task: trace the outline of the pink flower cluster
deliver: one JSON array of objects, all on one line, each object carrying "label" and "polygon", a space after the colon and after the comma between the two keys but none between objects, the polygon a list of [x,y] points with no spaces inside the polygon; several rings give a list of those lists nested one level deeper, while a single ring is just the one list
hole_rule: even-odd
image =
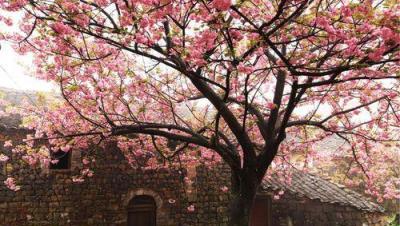
[{"label": "pink flower cluster", "polygon": [[16,185],[15,179],[10,177],[8,177],[4,182],[5,185],[11,190],[16,191],[20,190],[20,186]]},{"label": "pink flower cluster", "polygon": [[5,162],[9,160],[9,157],[3,154],[0,154],[0,162]]},{"label": "pink flower cluster", "polygon": [[12,147],[13,145],[11,140],[6,140],[8,141],[5,141],[3,146],[6,147]]},{"label": "pink flower cluster", "polygon": [[222,192],[226,192],[230,189],[226,186],[222,186],[221,189]]},{"label": "pink flower cluster", "polygon": [[231,0],[215,0],[212,2],[214,7],[219,10],[224,11],[228,10],[232,4]]},{"label": "pink flower cluster", "polygon": [[57,22],[55,23],[54,23],[52,27],[54,30],[55,31],[61,35],[66,35],[71,33],[72,29],[67,25],[61,22]]},{"label": "pink flower cluster", "polygon": [[193,204],[189,206],[188,205],[187,210],[190,212],[194,212],[195,210],[195,206]]}]

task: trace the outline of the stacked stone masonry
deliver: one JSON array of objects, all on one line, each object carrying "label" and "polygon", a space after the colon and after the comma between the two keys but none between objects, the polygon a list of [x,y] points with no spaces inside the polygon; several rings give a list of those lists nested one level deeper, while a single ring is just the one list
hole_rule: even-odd
[{"label": "stacked stone masonry", "polygon": [[[222,192],[222,186],[230,187],[230,170],[225,166],[212,167],[200,166],[193,169],[170,169],[148,170],[132,169],[119,151],[114,146],[110,146],[98,152],[97,160],[93,168],[95,175],[81,183],[74,183],[71,177],[79,174],[81,164],[72,164],[72,170],[60,170],[56,171],[30,168],[21,166],[20,162],[16,157],[12,162],[13,173],[18,175],[18,184],[22,186],[19,192],[10,191],[4,186],[0,184],[0,226],[126,226],[127,216],[127,206],[130,200],[136,195],[150,195],[155,199],[157,206],[157,226],[226,226],[228,221],[229,192]],[[304,198],[300,198],[287,194],[278,200],[273,200],[272,207],[272,226],[284,226],[288,225],[299,226],[365,226],[361,224],[367,222],[369,226],[377,226],[382,224],[371,222],[380,219],[380,215],[363,212],[355,208],[326,203]],[[0,130],[0,144],[3,148],[3,142],[9,139],[20,140],[25,136],[24,132],[14,129],[4,129]],[[9,166],[0,165],[3,171],[0,175],[0,181],[5,181]],[[185,183],[184,177],[192,178],[193,184]],[[193,203],[195,211],[191,212],[186,208]],[[75,154],[74,161],[78,161]],[[11,150],[1,150],[6,152]]]},{"label": "stacked stone masonry", "polygon": [[[197,167],[193,175],[189,175],[185,169],[170,169],[148,170],[132,169],[119,151],[114,147],[109,147],[103,151],[99,151],[94,168],[95,175],[81,183],[72,182],[72,177],[79,174],[80,167],[74,167],[70,170],[52,170],[34,169],[20,165],[16,157],[11,161],[13,170],[11,175],[15,175],[22,190],[14,192],[1,185],[0,190],[0,226],[23,226],[27,225],[42,226],[125,226],[127,217],[127,206],[131,198],[135,195],[148,195],[153,196],[157,203],[157,225],[167,226],[188,225],[226,225],[227,220],[226,208],[229,198],[228,193],[221,192],[220,187],[229,185],[229,178],[225,174],[230,172],[225,168],[221,170],[217,169],[209,170],[205,167]],[[24,135],[15,130],[2,131],[0,146],[6,140],[11,138],[16,141],[23,139]],[[0,165],[4,171],[0,176],[0,181],[5,181],[7,165]],[[193,176],[193,186],[188,186],[183,178]],[[195,207],[195,212],[189,212],[187,208],[192,203]],[[168,201],[175,200],[174,204]],[[73,166],[79,166],[76,162]],[[8,154],[12,155],[8,149]]]}]

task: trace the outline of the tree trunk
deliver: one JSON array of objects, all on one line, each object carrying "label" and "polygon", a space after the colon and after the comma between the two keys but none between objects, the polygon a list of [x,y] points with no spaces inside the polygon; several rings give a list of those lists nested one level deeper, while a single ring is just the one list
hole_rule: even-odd
[{"label": "tree trunk", "polygon": [[253,200],[247,200],[238,195],[238,196],[234,197],[232,201],[231,200],[230,213],[230,219],[229,226],[249,226],[250,218],[251,207],[253,202]]},{"label": "tree trunk", "polygon": [[232,172],[232,199],[230,203],[230,215],[229,226],[249,226],[251,210],[256,193],[257,187],[257,181],[254,177],[246,176],[239,176]]}]

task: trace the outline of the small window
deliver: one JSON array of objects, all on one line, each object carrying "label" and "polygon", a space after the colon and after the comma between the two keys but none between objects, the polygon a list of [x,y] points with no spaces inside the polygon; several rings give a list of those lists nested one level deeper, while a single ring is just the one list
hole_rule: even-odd
[{"label": "small window", "polygon": [[135,196],[129,203],[128,208],[128,226],[156,226],[156,204],[154,200],[151,196],[143,195],[139,196]]},{"label": "small window", "polygon": [[58,160],[58,162],[56,163],[51,163],[50,165],[50,169],[56,169],[54,170],[65,169],[69,169],[70,167],[71,155],[71,151],[66,152],[62,151],[57,151],[59,152],[52,152],[51,157],[52,155],[52,160]]}]

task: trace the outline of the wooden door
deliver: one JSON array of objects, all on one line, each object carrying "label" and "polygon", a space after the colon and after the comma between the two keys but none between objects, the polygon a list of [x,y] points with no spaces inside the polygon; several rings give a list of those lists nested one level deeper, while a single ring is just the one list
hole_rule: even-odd
[{"label": "wooden door", "polygon": [[271,226],[271,200],[269,196],[256,196],[255,201],[254,199],[253,207],[251,211],[250,221],[250,225],[248,226]]},{"label": "wooden door", "polygon": [[156,205],[154,200],[151,196],[147,196],[143,195],[144,196],[137,196],[133,198],[130,202],[128,206],[128,226],[156,226]]}]

